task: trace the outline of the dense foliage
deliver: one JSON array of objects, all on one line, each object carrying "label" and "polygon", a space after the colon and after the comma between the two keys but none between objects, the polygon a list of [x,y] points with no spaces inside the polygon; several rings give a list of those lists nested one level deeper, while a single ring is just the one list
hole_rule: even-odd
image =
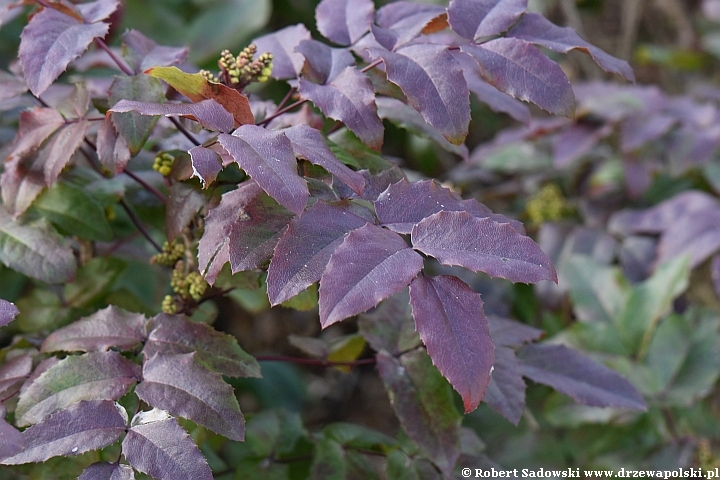
[{"label": "dense foliage", "polygon": [[[720,284],[716,151],[720,141],[714,91],[705,88],[702,97],[671,97],[652,87],[599,83],[572,86],[562,68],[544,53],[585,53],[603,70],[634,81],[631,67],[528,8],[528,0],[452,0],[447,7],[399,1],[376,9],[371,0],[322,0],[315,11],[316,29],[329,43],[317,41],[303,23],[258,36],[237,54],[218,51],[217,68],[199,69],[188,61],[188,48],[160,45],[135,29],[119,33],[120,48],[106,44],[120,0],[77,3],[37,0],[22,31],[17,60],[0,77],[5,160],[0,178],[0,295],[0,319],[5,345],[0,352],[0,462],[8,475],[80,475],[81,479],[158,478],[451,478],[463,468],[551,465],[613,468],[655,465],[655,454],[666,451],[679,467],[714,462],[707,432],[717,425],[708,398],[720,372],[720,317],[714,309]],[[270,367],[276,359],[308,363],[349,377],[366,364],[383,384],[400,429],[383,431],[331,417],[306,425],[297,405],[270,398],[292,396],[299,372]],[[232,327],[232,312],[241,311],[264,323],[280,320],[260,315],[271,306],[318,314],[322,334],[314,328],[286,340],[310,358],[246,353],[253,340]],[[407,130],[461,161],[446,171],[447,183],[422,178],[383,150],[388,134]],[[465,143],[471,129],[471,96],[522,124],[471,150]],[[497,430],[477,428],[484,404],[540,441],[518,453],[523,437],[483,445]],[[604,424],[604,431],[641,449],[627,458],[617,450],[627,443],[590,435],[547,456],[540,450],[561,444],[558,433],[588,423]],[[701,302],[683,293],[704,264],[712,281]],[[542,429],[526,402],[526,379],[555,389],[532,388],[527,401],[543,401],[546,412]],[[493,198],[528,196],[523,213],[512,207],[498,214],[479,200],[507,207]],[[3,2],[0,16],[24,15],[26,2]],[[655,199],[650,209],[621,210],[626,200]],[[673,421],[673,409],[692,409],[680,426]],[[196,61],[207,59],[207,46],[199,42]],[[522,214],[537,242],[515,217]],[[531,103],[554,116],[545,116],[519,100]],[[253,409],[246,424],[243,401]]]}]

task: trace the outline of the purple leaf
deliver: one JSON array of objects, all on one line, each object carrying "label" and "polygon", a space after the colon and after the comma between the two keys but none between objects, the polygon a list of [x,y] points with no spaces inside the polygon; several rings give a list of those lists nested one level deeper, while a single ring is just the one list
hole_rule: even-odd
[{"label": "purple leaf", "polygon": [[373,58],[381,58],[385,65],[388,80],[400,87],[414,108],[450,142],[457,145],[463,143],[467,135],[470,116],[468,88],[463,76],[462,69],[445,46],[425,44],[403,47],[396,52],[373,49],[368,50]]},{"label": "purple leaf", "polygon": [[[116,76],[108,91],[110,105],[114,105],[123,100],[129,100],[142,102],[159,103],[165,100],[164,90],[158,79],[144,74],[133,76]],[[158,119],[157,117],[145,117],[135,111],[125,113],[111,113],[111,118],[119,134],[125,141],[132,155],[137,155],[149,137]]]},{"label": "purple leaf", "polygon": [[223,381],[221,374],[210,371],[197,359],[195,353],[174,355],[165,355],[157,354],[145,360],[143,368],[143,381],[137,385],[135,392],[141,400],[154,407],[166,410],[175,415],[187,418],[233,440],[242,441],[244,437],[244,420],[232,387]]},{"label": "purple leaf", "polygon": [[61,360],[39,376],[21,393],[16,410],[16,424],[21,427],[41,422],[50,414],[66,408],[79,401],[100,399],[115,400],[127,393],[128,388],[140,379],[140,367],[117,352],[109,352],[93,352],[77,356],[69,356]]},{"label": "purple leaf", "polygon": [[0,299],[0,326],[6,325],[12,321],[19,313],[18,308],[12,303],[6,300]]},{"label": "purple leaf", "polygon": [[319,307],[321,324],[323,328],[351,316],[365,311],[377,305],[380,301],[404,289],[423,267],[423,258],[411,249],[399,235],[368,223],[362,228],[350,232],[343,242],[333,254],[320,282],[320,292]]},{"label": "purple leaf", "polygon": [[482,271],[493,277],[505,278],[513,282],[535,283],[541,280],[551,280],[557,282],[557,275],[548,257],[532,239],[519,233],[508,224],[498,223],[488,218],[477,218],[466,212],[447,212],[443,211],[428,217],[419,223],[413,228],[411,237],[413,246],[424,253],[434,257],[444,265],[459,265],[474,271]]},{"label": "purple leaf", "polygon": [[499,34],[509,29],[525,11],[529,0],[451,0],[448,9],[448,20],[453,30],[465,38],[472,40],[478,40],[482,38]]},{"label": "purple leaf", "polygon": [[369,78],[353,67],[346,67],[328,85],[320,85],[301,78],[299,82],[299,93],[302,97],[310,100],[320,109],[325,116],[341,121],[367,145],[378,151],[382,145],[384,128],[381,121],[377,115],[377,108],[375,104],[375,93]]},{"label": "purple leaf", "polygon": [[615,213],[609,221],[608,231],[612,233],[627,235],[639,233],[655,234],[663,232],[672,227],[680,219],[686,217],[695,212],[718,209],[720,205],[715,198],[701,191],[691,190],[676,195],[670,199],[666,200],[651,208],[643,210],[625,210]]},{"label": "purple leaf", "polygon": [[427,26],[433,21],[445,16],[446,9],[438,5],[433,5],[421,4],[408,1],[399,1],[385,5],[378,10],[376,16],[376,22],[381,28],[392,30],[395,37],[393,44],[387,49],[392,50],[401,47],[420,35]]},{"label": "purple leaf", "polygon": [[316,9],[316,20],[318,31],[326,38],[339,45],[351,45],[358,41],[369,29],[373,19],[374,7],[372,0],[321,0]]},{"label": "purple leaf", "polygon": [[28,354],[24,354],[11,359],[6,359],[4,363],[0,368],[0,397],[7,398],[7,394],[13,387],[18,388],[18,384],[28,378],[32,370],[32,356]]},{"label": "purple leaf", "polygon": [[58,77],[66,69],[68,64],[82,54],[88,47],[95,37],[104,37],[108,32],[109,25],[105,23],[84,23],[78,19],[48,7],[33,15],[28,25],[23,29],[19,51],[19,57],[23,67],[25,78],[32,93],[37,96],[43,93]]},{"label": "purple leaf", "polygon": [[37,107],[31,110],[25,110],[20,112],[19,123],[19,128],[8,153],[8,160],[25,156],[39,149],[45,141],[57,130],[64,125],[65,121],[61,114],[56,109]]},{"label": "purple leaf", "polygon": [[86,468],[78,478],[78,480],[135,480],[134,470],[128,465],[118,463],[98,462]]},{"label": "purple leaf", "polygon": [[398,233],[407,234],[411,233],[415,225],[430,216],[441,211],[464,211],[478,218],[489,218],[499,223],[510,223],[514,229],[521,233],[525,233],[521,223],[498,214],[493,214],[489,208],[473,199],[463,200],[449,189],[441,186],[434,180],[427,180],[411,183],[403,179],[387,188],[374,202],[376,213],[381,224]]},{"label": "purple leaf", "polygon": [[397,99],[388,97],[377,97],[376,102],[379,116],[383,119],[387,119],[407,130],[422,138],[429,138],[435,142],[444,149],[459,156],[464,160],[468,160],[469,154],[466,144],[456,145],[451,143],[436,129],[424,120],[420,114],[413,108]]},{"label": "purple leaf", "polygon": [[310,285],[320,280],[332,254],[350,231],[364,226],[369,220],[356,215],[357,208],[352,208],[354,204],[347,201],[328,203],[318,201],[300,216],[293,219],[277,244],[268,270],[267,291],[271,305],[277,305],[291,298],[305,289]]},{"label": "purple leaf", "polygon": [[26,447],[25,440],[21,432],[4,420],[5,414],[5,407],[0,405],[0,433],[0,460],[16,455]]},{"label": "purple leaf", "polygon": [[128,112],[136,112],[142,115],[157,116],[155,115],[174,116],[185,116],[197,121],[204,127],[210,130],[218,130],[226,133],[234,129],[234,119],[232,115],[213,99],[209,99],[194,103],[157,103],[141,102],[130,100],[121,100],[108,111],[121,113]]},{"label": "purple leaf", "polygon": [[125,311],[115,306],[111,305],[73,323],[55,331],[46,338],[41,347],[41,352],[70,351],[106,351],[113,347],[127,351],[147,339],[146,324],[147,320],[144,315]]},{"label": "purple leaf", "polygon": [[365,178],[360,174],[350,169],[340,162],[330,149],[327,144],[322,134],[317,130],[306,125],[297,125],[282,131],[290,141],[295,155],[323,168],[344,183],[359,195],[362,195],[365,184]]},{"label": "purple leaf", "polygon": [[177,182],[171,185],[169,192],[166,208],[166,217],[165,228],[168,241],[172,242],[192,220],[197,214],[200,209],[205,206],[205,196],[187,183]]},{"label": "purple leaf", "polygon": [[522,375],[534,381],[547,385],[583,404],[601,407],[613,407],[644,411],[648,409],[642,397],[628,380],[609,368],[595,362],[573,350],[561,345],[537,344],[525,346],[517,352],[522,363]]},{"label": "purple leaf", "polygon": [[274,79],[281,80],[295,78],[300,72],[303,66],[304,58],[302,54],[295,52],[295,48],[301,41],[311,39],[311,35],[305,26],[301,24],[287,27],[267,35],[262,36],[253,40],[252,43],[256,45],[258,52],[269,52],[273,54],[273,67],[271,75]]},{"label": "purple leaf", "polygon": [[481,402],[489,381],[493,362],[493,344],[490,337],[488,322],[483,310],[483,304],[479,294],[471,290],[469,286],[456,277],[450,276],[439,276],[434,278],[418,277],[413,280],[410,289],[410,300],[417,330],[434,364],[462,397],[466,414],[475,410]]},{"label": "purple leaf", "polygon": [[355,65],[355,60],[351,52],[344,48],[332,48],[322,43],[315,40],[302,40],[294,50],[306,57],[302,71],[303,77],[315,83],[324,84],[331,81],[343,70],[349,66]]},{"label": "purple leaf", "polygon": [[517,347],[529,342],[539,339],[545,335],[543,331],[516,321],[510,320],[495,316],[489,316],[489,322],[491,337],[494,344],[498,346],[504,346]]},{"label": "purple leaf", "polygon": [[390,398],[391,403],[403,428],[410,438],[416,443],[423,455],[433,461],[445,475],[449,475],[460,455],[460,429],[461,417],[455,406],[447,383],[433,366],[429,357],[419,348],[401,356],[399,360],[384,352],[380,352],[376,355],[377,367]]},{"label": "purple leaf", "polygon": [[575,108],[575,97],[571,86],[561,67],[541,53],[539,49],[530,43],[516,38],[498,38],[480,45],[462,45],[460,50],[470,55],[478,61],[484,79],[501,91],[521,100],[532,102],[548,112],[559,115],[572,116]]},{"label": "purple leaf", "polygon": [[561,168],[567,167],[575,162],[591,151],[594,146],[602,139],[613,133],[613,126],[610,124],[603,124],[597,125],[578,122],[562,130],[556,135],[553,141],[553,146],[554,166]]},{"label": "purple leaf", "polygon": [[208,148],[201,146],[196,146],[189,150],[191,157],[193,176],[199,178],[201,181],[203,188],[207,188],[217,177],[223,167],[222,160],[219,154]]},{"label": "purple leaf", "polygon": [[80,402],[66,409],[51,416],[41,423],[28,428],[22,434],[26,447],[23,451],[12,457],[4,459],[0,464],[13,465],[35,462],[43,462],[52,457],[79,455],[88,451],[102,448],[116,442],[124,434],[126,427],[127,415],[123,408],[111,400],[93,400]]},{"label": "purple leaf", "polygon": [[505,113],[509,115],[517,121],[527,124],[530,122],[531,118],[530,112],[527,106],[521,102],[502,92],[482,79],[481,75],[481,71],[477,61],[465,54],[458,54],[454,57],[459,62],[463,69],[463,74],[468,86],[469,90],[476,95],[478,99],[488,105],[493,111]]},{"label": "purple leaf", "polygon": [[641,148],[646,144],[657,139],[669,131],[677,122],[677,118],[671,115],[657,114],[648,115],[644,114],[639,114],[631,116],[624,121],[621,128],[621,148],[623,152],[628,153]]},{"label": "purple leaf", "polygon": [[92,2],[81,4],[75,6],[81,14],[86,23],[94,23],[106,19],[117,10],[120,0],[97,0]]},{"label": "purple leaf", "polygon": [[593,59],[603,70],[622,75],[626,80],[634,82],[635,78],[632,70],[626,61],[618,59],[585,41],[570,27],[560,27],[554,24],[538,13],[526,13],[520,20],[508,33],[508,37],[518,38],[544,47],[557,52],[565,53],[575,49],[579,50],[590,55]]},{"label": "purple leaf", "polygon": [[197,359],[213,370],[230,377],[261,377],[260,368],[255,359],[241,348],[233,336],[216,330],[208,324],[194,322],[183,316],[173,316],[161,314],[151,320],[152,329],[143,350],[143,354],[148,358],[158,354],[163,355],[184,354],[194,352]]},{"label": "purple leaf", "polygon": [[526,385],[522,375],[522,367],[512,348],[499,345],[495,350],[495,357],[492,375],[483,399],[491,408],[517,426],[525,406],[525,395]]},{"label": "purple leaf", "polygon": [[123,454],[132,467],[159,480],[175,480],[182,479],[205,480],[214,480],[211,471],[203,455],[188,434],[177,422],[174,417],[148,423],[134,424],[139,415],[133,421],[133,426],[129,429],[125,438],[122,443],[122,450]]},{"label": "purple leaf", "polygon": [[48,227],[47,223],[43,221],[31,223],[18,223],[8,214],[4,207],[0,204],[0,262],[19,272],[47,283],[64,283],[70,281],[74,277],[76,268],[76,261],[72,251],[66,244],[64,239]]},{"label": "purple leaf", "polygon": [[96,141],[98,158],[101,164],[107,169],[114,174],[118,174],[124,170],[132,155],[124,138],[119,135],[111,119],[107,117],[99,127]]},{"label": "purple leaf", "polygon": [[711,259],[710,269],[711,277],[716,294],[720,297],[720,256],[716,255]]},{"label": "purple leaf", "polygon": [[[365,189],[361,197],[363,199],[373,201],[377,200],[381,193],[385,191],[390,185],[406,178],[402,170],[396,167],[393,167],[374,175],[367,170],[361,170],[359,173],[365,178]],[[341,198],[347,198],[356,197],[358,196],[342,185],[340,184],[334,186]]]},{"label": "purple leaf", "polygon": [[158,46],[155,42],[136,30],[129,30],[122,35],[122,39],[124,48],[123,55],[125,59],[137,74],[155,66],[169,66],[178,64],[184,62],[189,50],[185,47],[178,47]]},{"label": "purple leaf", "polygon": [[305,208],[309,195],[306,181],[297,174],[297,162],[290,141],[281,131],[270,131],[256,125],[242,125],[233,135],[221,134],[218,139],[221,144],[248,175],[256,181],[259,186],[279,203],[292,212],[299,215]]},{"label": "purple leaf", "polygon": [[690,269],[695,268],[720,249],[720,209],[714,206],[703,210],[690,212],[679,218],[661,235],[658,247],[658,253],[657,264],[661,264],[669,260],[686,255],[690,256]]}]

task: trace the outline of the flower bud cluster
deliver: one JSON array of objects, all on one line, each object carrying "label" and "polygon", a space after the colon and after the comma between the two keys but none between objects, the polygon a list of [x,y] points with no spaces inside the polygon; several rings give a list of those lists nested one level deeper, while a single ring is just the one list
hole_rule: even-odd
[{"label": "flower bud cluster", "polygon": [[181,242],[175,240],[172,244],[166,241],[163,245],[162,252],[157,254],[150,259],[151,263],[165,266],[172,267],[185,256],[185,245]]},{"label": "flower bud cluster", "polygon": [[532,224],[539,225],[548,221],[555,221],[561,219],[569,213],[570,208],[559,187],[555,184],[547,184],[537,193],[531,197],[526,206],[526,212]]},{"label": "flower bud cluster", "polygon": [[200,300],[207,290],[208,285],[204,278],[197,272],[185,273],[185,265],[183,261],[178,261],[171,275],[171,286],[174,292],[184,299],[192,299],[196,301]]},{"label": "flower bud cluster", "polygon": [[153,165],[153,169],[157,171],[164,176],[168,176],[171,172],[173,163],[175,158],[167,152],[160,152],[155,157]]},{"label": "flower bud cluster", "polygon": [[[254,81],[263,82],[267,81],[272,72],[273,65],[272,61],[273,57],[271,53],[263,53],[258,58],[254,58],[257,51],[255,44],[251,44],[240,52],[237,57],[227,50],[222,50],[218,65],[221,71],[220,79],[230,86],[240,89]],[[201,74],[210,81],[218,82],[218,78],[213,75],[209,72],[201,71]]]}]

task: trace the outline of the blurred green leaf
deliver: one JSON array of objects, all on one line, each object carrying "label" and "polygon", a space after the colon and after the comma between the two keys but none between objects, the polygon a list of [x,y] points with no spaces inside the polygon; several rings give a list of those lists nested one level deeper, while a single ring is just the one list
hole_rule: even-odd
[{"label": "blurred green leaf", "polygon": [[127,266],[124,261],[114,257],[95,257],[79,269],[74,282],[67,284],[64,289],[64,296],[66,304],[72,307],[82,307],[87,306],[106,295],[107,295]]}]

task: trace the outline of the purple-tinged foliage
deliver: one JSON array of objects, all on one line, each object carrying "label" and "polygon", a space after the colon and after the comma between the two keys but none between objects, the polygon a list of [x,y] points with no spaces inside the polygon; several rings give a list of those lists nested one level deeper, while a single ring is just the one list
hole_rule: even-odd
[{"label": "purple-tinged foliage", "polygon": [[171,355],[155,354],[144,361],[142,376],[142,382],[137,385],[135,392],[140,399],[151,406],[168,411],[174,415],[187,418],[233,440],[242,441],[244,437],[244,427],[245,421],[231,386],[224,382],[221,375],[208,369],[198,358],[197,353],[192,353]]},{"label": "purple-tinged foliage", "polygon": [[[133,101],[159,103],[164,101],[164,90],[158,80],[143,74],[130,77],[115,77],[108,91],[110,105],[114,105],[121,101]],[[156,116],[147,117],[135,112],[111,113],[110,117],[118,133],[122,137],[133,156],[137,155],[149,137],[158,119]]]},{"label": "purple-tinged foliage", "polygon": [[130,349],[147,339],[146,323],[147,319],[141,314],[128,312],[111,305],[73,323],[55,331],[46,338],[41,347],[41,352],[72,351],[90,352],[95,351],[106,351],[113,347],[125,350]]},{"label": "purple-tinged foliage", "polygon": [[161,66],[170,66],[184,62],[188,53],[188,49],[184,47],[176,47],[160,46],[137,30],[129,30],[122,35],[122,40],[124,48],[123,57],[130,65],[136,74],[140,73],[152,67]]},{"label": "purple-tinged foliage", "polygon": [[85,23],[80,15],[72,16],[51,8],[45,8],[33,16],[30,22],[24,29],[21,35],[21,42],[19,50],[19,56],[29,88],[34,95],[39,96],[51,85],[66,68],[68,64],[82,54],[95,38],[103,37],[108,33],[109,25],[103,22]]},{"label": "purple-tinged foliage", "polygon": [[181,234],[184,228],[188,226],[198,213],[205,205],[206,198],[197,190],[188,184],[178,182],[170,186],[166,209],[166,218],[165,227],[167,238],[171,242]]},{"label": "purple-tinged foliage", "polygon": [[430,5],[406,1],[399,1],[384,5],[377,11],[376,22],[380,28],[373,26],[373,31],[377,33],[380,29],[386,30],[392,37],[392,44],[383,46],[389,50],[399,48],[411,41],[422,33],[435,22],[445,24],[446,9],[439,5]]},{"label": "purple-tinged foliage", "polygon": [[483,400],[491,408],[514,424],[518,425],[525,407],[525,397],[526,385],[522,373],[522,366],[513,349],[506,346],[499,345],[495,349],[492,375],[486,389]]},{"label": "purple-tinged foliage", "polygon": [[22,451],[25,447],[25,440],[21,432],[4,420],[6,413],[6,407],[0,403],[0,460],[13,456]]},{"label": "purple-tinged foliage", "polygon": [[131,386],[140,379],[140,367],[115,351],[93,352],[78,356],[68,356],[51,367],[29,383],[21,393],[16,410],[16,425],[26,426],[42,422],[48,415],[68,407],[79,401],[98,399],[116,400],[123,396]]},{"label": "purple-tinged foliage", "polygon": [[210,184],[214,182],[223,167],[222,160],[219,154],[208,148],[201,146],[196,146],[189,150],[192,162],[193,176],[199,178],[202,184],[203,188],[208,188]]},{"label": "purple-tinged foliage", "polygon": [[135,480],[134,470],[128,465],[117,463],[99,462],[93,464],[86,468],[78,478],[78,480]]},{"label": "purple-tinged foliage", "polygon": [[77,9],[86,23],[95,23],[107,19],[110,15],[116,11],[120,3],[120,0],[97,0],[90,2],[76,5]]},{"label": "purple-tinged foliage", "polygon": [[439,276],[434,278],[420,277],[415,278],[410,287],[410,301],[417,330],[433,363],[462,397],[466,414],[475,410],[481,401],[489,382],[493,363],[493,343],[490,337],[488,322],[483,310],[483,304],[479,294],[471,290],[469,286],[456,277],[448,276]]},{"label": "purple-tinged foliage", "polygon": [[443,211],[425,218],[412,229],[412,243],[415,248],[428,255],[433,256],[444,265],[459,265],[474,271],[482,271],[493,277],[504,278],[514,282],[535,283],[542,280],[557,281],[557,275],[549,259],[534,241],[516,231],[508,224],[499,223],[488,218],[477,218],[466,212],[449,212]]},{"label": "purple-tinged foliage", "polygon": [[19,314],[19,310],[13,303],[6,300],[0,299],[0,326],[6,325],[12,321]]},{"label": "purple-tinged foliage", "polygon": [[294,78],[300,73],[303,66],[304,58],[302,54],[295,51],[295,48],[304,40],[311,40],[311,35],[307,28],[302,24],[298,24],[293,26],[289,26],[275,32],[254,39],[252,43],[255,44],[259,52],[270,52],[273,56],[273,68],[271,76],[276,79],[281,80]]},{"label": "purple-tinged foliage", "polygon": [[299,92],[301,96],[313,102],[325,116],[341,121],[367,145],[378,151],[382,145],[384,128],[381,121],[377,115],[377,108],[375,104],[375,94],[370,79],[353,67],[346,67],[327,84],[317,84],[300,77],[299,84]]},{"label": "purple-tinged foliage", "polygon": [[498,38],[479,45],[461,45],[461,51],[470,55],[478,62],[484,79],[499,90],[515,98],[533,103],[552,114],[568,116],[573,115],[575,108],[575,97],[569,81],[560,67],[542,54],[538,48],[525,40],[514,38]]},{"label": "purple-tinged foliage", "polygon": [[639,114],[628,117],[621,127],[621,148],[623,152],[628,153],[639,149],[650,142],[655,140],[667,133],[677,123],[677,118],[671,115],[661,114],[653,115],[649,117],[644,114]]},{"label": "purple-tinged foliage", "polygon": [[4,465],[14,465],[35,462],[42,462],[52,457],[63,456],[79,455],[88,451],[99,449],[116,442],[126,430],[127,414],[123,408],[111,400],[92,400],[79,402],[49,417],[42,422],[31,427],[21,433],[26,446],[21,452],[0,462]]},{"label": "purple-tinged foliage", "polygon": [[306,182],[297,172],[297,164],[290,140],[280,131],[270,131],[256,125],[243,125],[235,131],[233,135],[221,134],[218,138],[219,142],[238,164],[258,185],[281,205],[296,214],[301,214],[307,203],[309,194]]},{"label": "purple-tinged foliage", "polygon": [[475,41],[502,33],[509,29],[523,14],[527,8],[528,0],[451,0],[448,9],[448,21],[453,30],[465,38]]},{"label": "purple-tinged foliage", "polygon": [[[319,201],[300,216],[292,220],[287,229],[275,247],[274,254],[268,269],[267,290],[271,305],[277,305],[291,298],[312,284],[320,280],[333,253],[350,231],[363,227],[372,218],[372,213],[368,210],[361,212],[364,208],[346,201],[331,203]],[[366,214],[361,217],[357,213]]]},{"label": "purple-tinged foliage", "polygon": [[494,344],[501,346],[518,347],[526,343],[538,340],[544,336],[544,331],[519,322],[491,315],[488,319],[491,337]]},{"label": "purple-tinged foliage", "polygon": [[106,118],[101,124],[98,130],[96,142],[97,148],[98,159],[103,166],[113,174],[118,174],[124,170],[131,157],[130,150],[124,137],[120,136],[111,118]]},{"label": "purple-tinged foliage", "polygon": [[213,480],[211,470],[201,452],[187,433],[177,422],[175,418],[164,418],[160,420],[150,419],[146,422],[142,419],[146,417],[147,412],[142,412],[133,419],[132,425],[122,443],[122,449],[123,455],[132,467],[159,480],[175,480],[180,479]]},{"label": "purple-tinged foliage", "polygon": [[661,235],[658,247],[658,253],[657,264],[661,264],[672,259],[686,255],[690,256],[690,268],[697,267],[720,249],[720,208],[716,207],[695,211],[680,217]]},{"label": "purple-tinged foliage", "polygon": [[56,131],[64,125],[65,121],[62,115],[56,109],[36,107],[30,110],[25,110],[20,112],[19,121],[19,127],[15,138],[7,154],[8,160],[23,157],[35,151]]},{"label": "purple-tinged foliage", "polygon": [[377,351],[386,351],[394,356],[398,356],[403,352],[411,350],[420,345],[420,340],[415,328],[410,305],[408,291],[403,291],[385,300],[375,309],[370,313],[360,314],[358,322],[358,328],[359,332],[371,347]]},{"label": "purple-tinged foliage", "polygon": [[347,46],[356,43],[369,29],[373,19],[374,7],[372,0],[321,0],[316,9],[316,19],[318,31],[326,38],[339,45]]},{"label": "purple-tinged foliage", "polygon": [[382,350],[376,355],[378,371],[388,392],[391,403],[405,432],[418,446],[421,452],[428,458],[445,474],[449,474],[460,455],[460,429],[461,417],[455,408],[450,389],[446,381],[432,365],[430,358],[420,349],[416,349],[395,358]]},{"label": "purple-tinged foliage", "polygon": [[563,168],[567,167],[590,152],[595,145],[602,139],[608,136],[612,133],[612,127],[607,124],[594,125],[594,124],[577,123],[563,130],[554,138],[553,145],[553,161],[555,166],[559,168]]},{"label": "purple-tinged foliage", "polygon": [[28,354],[21,354],[16,357],[6,361],[0,368],[0,398],[7,398],[10,391],[19,389],[19,383],[24,381],[31,374],[32,368],[32,356]]},{"label": "purple-tinged foliage", "polygon": [[395,52],[373,49],[368,50],[372,57],[383,61],[388,80],[400,87],[412,106],[451,143],[458,145],[464,142],[467,135],[470,118],[469,93],[461,68],[446,47],[438,45],[422,44],[404,47]]},{"label": "purple-tinged foliage", "polygon": [[628,380],[612,370],[595,362],[571,349],[561,345],[537,344],[539,345],[528,345],[519,350],[518,355],[522,363],[522,375],[534,381],[547,385],[583,404],[602,407],[613,407],[645,411],[647,407],[642,397]]},{"label": "purple-tinged foliage", "polygon": [[355,60],[352,54],[348,49],[342,48],[332,48],[316,40],[302,40],[295,49],[295,51],[302,54],[305,59],[301,73],[304,78],[314,83],[321,84],[326,84],[339,75],[342,70],[355,64]]},{"label": "purple-tinged foliage", "polygon": [[197,103],[161,103],[139,102],[131,100],[122,100],[115,104],[109,111],[121,113],[126,112],[136,112],[142,115],[156,116],[160,115],[167,116],[182,116],[190,118],[198,122],[204,127],[210,130],[215,130],[227,133],[233,130],[234,122],[232,115],[213,99],[208,99]]},{"label": "purple-tinged foliage", "polygon": [[230,377],[261,377],[260,368],[255,359],[244,351],[238,344],[236,339],[230,335],[216,330],[207,324],[194,322],[183,316],[176,316],[161,314],[150,320],[151,331],[142,351],[145,357],[150,358],[157,354],[165,356],[190,353],[194,352],[196,358],[212,370]]},{"label": "purple-tinged foliage", "polygon": [[404,289],[423,267],[423,258],[411,249],[399,235],[390,231],[368,223],[364,227],[351,231],[333,254],[321,278],[319,303],[320,321],[323,328],[351,316],[365,311],[377,305],[380,301]]}]

